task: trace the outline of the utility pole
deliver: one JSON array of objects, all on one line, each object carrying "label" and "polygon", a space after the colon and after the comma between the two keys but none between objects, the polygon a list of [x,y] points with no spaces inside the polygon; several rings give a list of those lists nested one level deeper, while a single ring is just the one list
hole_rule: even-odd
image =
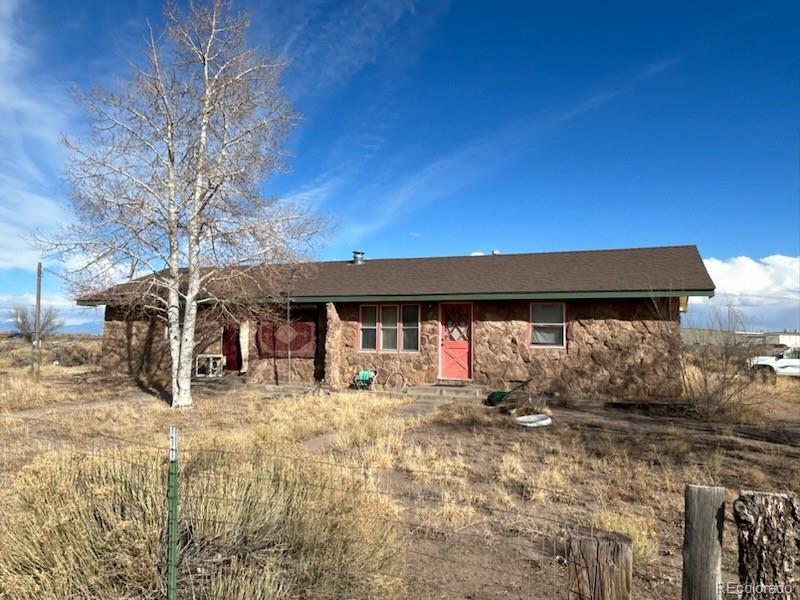
[{"label": "utility pole", "polygon": [[40,321],[41,301],[42,263],[38,261],[37,268],[36,291],[36,297],[34,319],[34,325],[32,350],[31,373],[38,382],[41,360],[41,343],[40,334],[41,325]]}]

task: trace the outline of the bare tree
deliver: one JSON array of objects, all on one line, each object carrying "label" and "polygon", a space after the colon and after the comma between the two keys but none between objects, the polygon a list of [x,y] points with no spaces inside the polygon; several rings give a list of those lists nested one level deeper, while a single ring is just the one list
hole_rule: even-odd
[{"label": "bare tree", "polygon": [[[29,342],[33,341],[35,333],[35,324],[34,311],[26,306],[18,305],[9,310],[8,317],[13,325],[15,331],[19,333]],[[40,339],[43,339],[55,333],[64,326],[64,322],[60,317],[58,311],[52,306],[47,306],[42,308],[42,312],[40,318]]]},{"label": "bare tree", "polygon": [[296,116],[281,93],[279,79],[283,65],[246,45],[247,17],[233,13],[229,0],[209,0],[180,11],[174,3],[167,4],[165,32],[157,36],[150,28],[145,61],[134,68],[132,78],[113,89],[98,88],[80,97],[89,114],[90,135],[82,142],[64,139],[71,156],[67,173],[78,222],[64,229],[59,237],[44,242],[50,253],[80,263],[70,273],[78,292],[98,290],[127,276],[131,283],[113,288],[115,303],[152,318],[162,319],[168,326],[173,407],[191,405],[191,373],[198,318],[241,318],[243,312],[258,309],[244,300],[254,297],[268,299],[277,295],[287,265],[300,260],[321,225],[295,206],[260,195],[259,185],[282,166],[282,146]]}]

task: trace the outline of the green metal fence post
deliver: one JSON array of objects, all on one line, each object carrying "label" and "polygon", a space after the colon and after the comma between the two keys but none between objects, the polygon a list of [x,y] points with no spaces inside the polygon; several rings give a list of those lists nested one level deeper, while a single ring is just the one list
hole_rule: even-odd
[{"label": "green metal fence post", "polygon": [[170,426],[170,443],[168,487],[168,579],[167,600],[177,600],[177,562],[178,514],[178,492],[179,488],[178,475],[178,431],[176,426]]}]

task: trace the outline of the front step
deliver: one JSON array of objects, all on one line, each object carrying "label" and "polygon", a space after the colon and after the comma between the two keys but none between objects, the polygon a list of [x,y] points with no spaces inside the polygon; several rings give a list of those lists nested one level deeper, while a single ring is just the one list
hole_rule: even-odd
[{"label": "front step", "polygon": [[417,398],[430,398],[434,399],[451,398],[467,399],[476,398],[482,398],[486,396],[488,392],[484,386],[470,385],[459,386],[439,385],[419,385],[409,387],[406,391],[407,394]]}]

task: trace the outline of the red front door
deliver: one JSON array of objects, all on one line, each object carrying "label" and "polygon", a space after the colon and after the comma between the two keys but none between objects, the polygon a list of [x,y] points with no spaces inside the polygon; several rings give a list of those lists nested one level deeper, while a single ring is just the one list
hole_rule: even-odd
[{"label": "red front door", "polygon": [[239,329],[238,325],[226,325],[223,327],[222,342],[222,354],[226,357],[225,369],[228,371],[239,371],[241,368],[241,354],[239,344]]},{"label": "red front door", "polygon": [[471,304],[441,304],[441,379],[471,379],[471,338],[472,334],[471,319]]}]

